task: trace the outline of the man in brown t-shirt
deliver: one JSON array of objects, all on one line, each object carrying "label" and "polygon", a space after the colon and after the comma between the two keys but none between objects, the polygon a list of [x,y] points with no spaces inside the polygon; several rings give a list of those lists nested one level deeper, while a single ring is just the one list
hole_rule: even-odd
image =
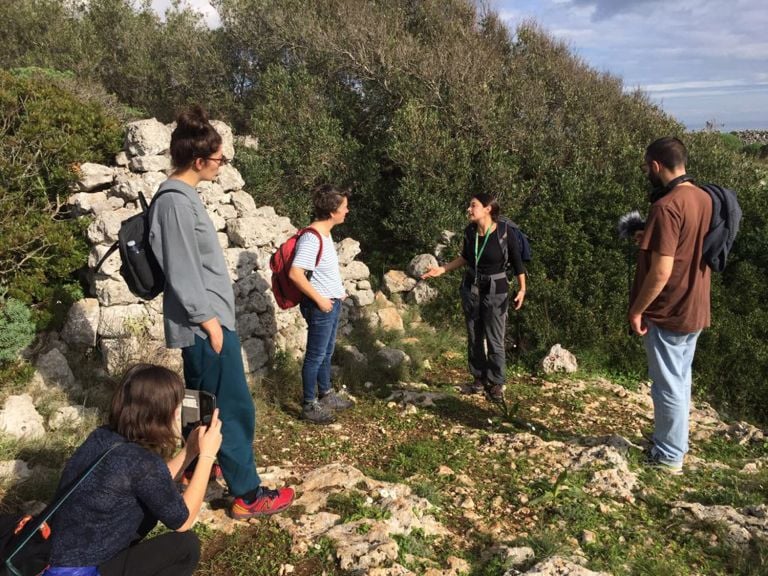
[{"label": "man in brown t-shirt", "polygon": [[663,469],[673,473],[682,473],[683,458],[688,449],[688,428],[691,388],[691,368],[697,339],[702,329],[710,325],[710,270],[702,258],[704,236],[708,231],[712,214],[712,203],[708,194],[696,186],[686,174],[687,150],[678,138],[666,137],[655,141],[647,148],[643,168],[654,188],[651,198],[652,204],[639,247],[636,273],[630,296],[629,322],[634,332],[643,336],[647,354],[655,421],[651,459]]}]

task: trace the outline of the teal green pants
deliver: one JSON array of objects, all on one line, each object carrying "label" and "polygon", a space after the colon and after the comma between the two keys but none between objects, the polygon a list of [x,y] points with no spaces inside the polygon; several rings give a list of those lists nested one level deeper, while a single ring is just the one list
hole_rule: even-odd
[{"label": "teal green pants", "polygon": [[223,441],[217,457],[231,494],[236,497],[242,496],[258,488],[261,482],[256,469],[253,450],[255,419],[255,410],[245,376],[239,337],[236,333],[223,328],[224,342],[220,354],[215,353],[208,340],[196,335],[194,345],[182,349],[185,384],[187,388],[206,391],[215,395],[221,421]]}]

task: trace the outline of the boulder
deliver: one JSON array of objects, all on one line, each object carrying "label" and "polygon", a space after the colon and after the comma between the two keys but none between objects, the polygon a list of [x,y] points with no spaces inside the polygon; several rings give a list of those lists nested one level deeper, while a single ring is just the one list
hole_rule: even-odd
[{"label": "boulder", "polygon": [[561,372],[572,373],[578,371],[578,366],[577,361],[574,355],[559,344],[555,344],[542,361],[542,368],[545,374],[550,374],[556,372]]},{"label": "boulder", "polygon": [[404,326],[403,321],[396,308],[384,308],[377,311],[377,314],[379,318],[379,326],[386,331],[404,331]]},{"label": "boulder", "polygon": [[240,190],[245,186],[245,181],[237,170],[232,165],[225,165],[220,167],[218,175],[215,181],[227,192],[235,190]]},{"label": "boulder", "polygon": [[351,263],[354,259],[361,251],[359,242],[351,238],[346,238],[336,244],[337,252],[340,266],[345,266]]},{"label": "boulder", "polygon": [[0,461],[0,485],[8,483],[13,484],[26,480],[31,476],[31,472],[26,462],[19,460],[11,460],[7,461]]},{"label": "boulder", "polygon": [[269,352],[263,340],[256,338],[250,338],[242,342],[242,348],[244,368],[246,373],[253,373],[265,367],[269,361]]},{"label": "boulder", "polygon": [[410,358],[404,351],[388,347],[384,347],[377,352],[376,357],[380,361],[383,368],[389,370],[393,370],[398,368],[405,363],[410,363]]},{"label": "boulder", "polygon": [[414,257],[409,263],[406,269],[407,274],[413,278],[418,279],[428,270],[438,266],[438,262],[434,255],[428,254],[421,254]]},{"label": "boulder", "polygon": [[143,177],[130,173],[116,175],[115,183],[111,189],[111,193],[115,196],[123,199],[128,202],[133,202],[137,200],[142,193],[146,199],[152,195],[152,190],[150,186]]},{"label": "boulder", "polygon": [[38,413],[29,394],[23,394],[8,397],[2,410],[0,410],[0,432],[13,436],[18,439],[36,439],[45,436],[45,431],[43,417]]},{"label": "boulder", "polygon": [[407,292],[413,289],[418,281],[408,276],[405,272],[397,270],[390,270],[384,274],[383,281],[383,287],[385,292],[390,296],[396,293]]},{"label": "boulder", "polygon": [[77,215],[81,215],[89,213],[98,215],[106,211],[118,209],[123,207],[123,203],[122,199],[115,197],[108,197],[106,192],[101,191],[92,193],[82,192],[69,196],[67,204],[74,207],[74,211]]},{"label": "boulder", "polygon": [[40,374],[44,383],[48,386],[54,386],[64,388],[70,388],[75,386],[75,378],[63,354],[58,349],[54,348],[38,357],[35,367]]},{"label": "boulder", "polygon": [[130,160],[130,169],[135,172],[143,173],[146,172],[164,172],[172,169],[170,156],[164,155],[149,155],[147,156],[136,156]]},{"label": "boulder", "polygon": [[97,302],[103,306],[127,305],[139,303],[142,300],[136,296],[131,292],[126,283],[122,278],[117,279],[109,278],[97,278],[95,282],[95,289]]},{"label": "boulder", "polygon": [[124,146],[131,156],[144,156],[161,154],[169,150],[172,131],[170,127],[161,123],[154,118],[142,120],[129,123],[126,127],[126,134]]},{"label": "boulder", "polygon": [[370,276],[370,271],[364,263],[359,261],[353,261],[340,269],[342,279],[355,281],[368,279]]},{"label": "boulder", "polygon": [[71,307],[68,313],[67,319],[61,334],[62,339],[68,344],[74,346],[84,346],[91,347],[95,346],[98,332],[98,326],[100,313],[98,300],[92,298],[86,298],[75,302]]},{"label": "boulder", "polygon": [[[239,190],[231,193],[231,202],[236,212],[237,217],[243,218],[241,217],[255,216],[257,209],[254,198],[250,194],[241,190]],[[264,216],[269,217],[269,213],[264,213]],[[274,209],[272,216],[275,216]]]},{"label": "boulder", "polygon": [[[525,573],[528,576],[611,576],[611,574],[606,572],[596,572],[583,567],[570,560],[558,556],[554,556],[537,564]],[[504,576],[513,576],[521,573],[512,567],[509,571],[505,572]]]},{"label": "boulder", "polygon": [[110,167],[99,164],[86,162],[78,166],[77,170],[79,178],[77,186],[82,192],[90,192],[97,189],[109,186],[112,182],[115,176],[115,169]]},{"label": "boulder", "polygon": [[231,161],[235,156],[234,139],[232,130],[230,126],[224,122],[219,120],[211,120],[210,123],[222,138],[222,154]]},{"label": "boulder", "polygon": [[126,207],[113,211],[107,211],[99,214],[89,226],[87,230],[87,237],[92,244],[111,244],[116,241],[122,221],[139,212],[140,210]]},{"label": "boulder", "polygon": [[436,298],[438,294],[437,290],[430,285],[425,281],[419,281],[416,285],[406,296],[406,301],[418,305],[422,305],[431,302]]},{"label": "boulder", "polygon": [[65,406],[57,409],[51,416],[48,421],[48,428],[53,431],[68,427],[74,427],[82,425],[85,412],[84,408],[81,406]]},{"label": "boulder", "polygon": [[131,304],[127,305],[111,306],[102,308],[100,317],[99,328],[99,333],[102,337],[109,338],[116,338],[128,336],[142,331],[142,329],[148,327],[148,312],[142,304]]}]

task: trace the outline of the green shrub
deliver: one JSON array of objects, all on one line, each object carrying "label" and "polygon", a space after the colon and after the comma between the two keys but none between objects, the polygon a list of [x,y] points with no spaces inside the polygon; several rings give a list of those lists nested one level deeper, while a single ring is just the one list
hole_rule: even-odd
[{"label": "green shrub", "polygon": [[21,302],[10,297],[8,300],[0,299],[0,364],[13,361],[18,357],[19,352],[33,341],[35,332],[35,325],[32,319],[31,310]]},{"label": "green shrub", "polygon": [[77,177],[77,167],[82,161],[108,162],[121,145],[121,130],[118,120],[105,114],[100,103],[84,100],[67,89],[59,73],[23,70],[18,76],[0,70],[0,213],[0,283],[7,287],[9,295],[33,306],[39,326],[56,325],[72,300],[82,296],[73,272],[87,264],[87,247],[84,231],[88,223],[86,219],[69,220],[64,208],[71,184]]}]

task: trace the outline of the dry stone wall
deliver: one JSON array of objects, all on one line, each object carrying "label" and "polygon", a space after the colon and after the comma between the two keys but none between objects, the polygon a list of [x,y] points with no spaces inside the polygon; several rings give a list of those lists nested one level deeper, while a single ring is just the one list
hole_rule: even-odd
[{"label": "dry stone wall", "polygon": [[[178,365],[180,358],[178,351],[165,350],[162,316],[162,295],[147,303],[131,294],[119,273],[120,259],[117,253],[107,259],[98,272],[92,272],[96,264],[115,241],[122,221],[140,211],[139,194],[149,200],[172,171],[168,149],[173,126],[150,119],[130,123],[127,127],[124,149],[117,155],[113,166],[86,163],[80,166],[81,178],[68,201],[75,214],[93,216],[87,235],[92,247],[89,259],[91,297],[74,305],[62,335],[69,345],[80,347],[97,345],[101,350],[108,372],[117,373],[130,363],[139,360]],[[298,309],[282,310],[277,307],[271,289],[271,272],[268,265],[269,257],[281,243],[297,230],[289,219],[277,215],[271,206],[257,207],[251,195],[244,190],[245,182],[233,165],[222,166],[217,181],[202,183],[197,189],[216,229],[228,265],[236,300],[237,328],[241,340],[246,369],[250,374],[263,371],[278,349],[299,358],[304,352],[306,327]],[[345,301],[340,328],[343,333],[351,330],[350,321],[362,315],[361,309],[374,301],[367,265],[354,259],[360,252],[359,243],[349,237],[337,244],[344,283],[350,297]],[[224,123],[212,122],[223,138],[224,155],[232,159],[235,154],[231,129]]]}]

